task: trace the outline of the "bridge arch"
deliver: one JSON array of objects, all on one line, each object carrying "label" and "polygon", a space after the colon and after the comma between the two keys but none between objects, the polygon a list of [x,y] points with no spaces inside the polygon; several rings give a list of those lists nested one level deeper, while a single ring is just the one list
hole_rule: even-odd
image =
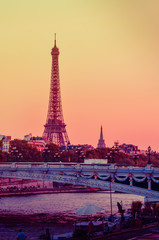
[{"label": "bridge arch", "polygon": [[[27,179],[48,181],[64,183],[78,185],[88,186],[107,190],[112,189],[110,190],[126,193],[134,194],[144,196],[148,198],[159,198],[159,192],[151,189],[151,180],[159,184],[159,168],[154,168],[150,165],[144,168],[117,166],[115,164],[109,165],[95,165],[85,164],[63,163],[4,163],[0,165],[0,177],[14,178]],[[148,188],[138,187],[133,185],[133,181],[143,182],[146,178],[148,183]],[[124,184],[124,182],[127,178],[130,184]]]}]

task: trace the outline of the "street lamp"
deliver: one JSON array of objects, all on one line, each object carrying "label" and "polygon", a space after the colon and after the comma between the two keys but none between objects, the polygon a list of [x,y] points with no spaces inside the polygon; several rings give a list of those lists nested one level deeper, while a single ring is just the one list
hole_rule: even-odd
[{"label": "street lamp", "polygon": [[[118,150],[117,146],[115,149],[114,145],[107,154],[108,161],[110,160],[112,164],[113,169],[115,167],[113,166],[115,162],[115,156],[118,151]],[[110,212],[111,210],[110,220],[112,220],[113,214],[112,210],[113,212],[112,205],[112,184],[111,186],[112,182],[112,176],[110,172],[109,184],[110,182],[109,190],[110,188]]]},{"label": "street lamp", "polygon": [[60,158],[60,152],[59,154],[58,152],[54,154],[55,163],[56,162],[58,162]]},{"label": "street lamp", "polygon": [[67,161],[70,162],[71,161],[70,154],[70,143],[68,143],[66,147],[66,151],[67,155],[66,153],[67,157]]},{"label": "street lamp", "polygon": [[111,186],[112,178],[110,174],[110,206],[111,214],[111,219],[113,214],[112,213],[112,195]]},{"label": "street lamp", "polygon": [[112,163],[115,163],[115,150],[114,145],[111,150],[112,159]]},{"label": "street lamp", "polygon": [[23,157],[22,153],[18,153],[17,157],[19,162],[22,162],[20,161],[24,158]]},{"label": "street lamp", "polygon": [[139,156],[136,151],[135,149],[135,152],[133,156],[135,164],[136,166],[137,164],[137,160],[139,157]]},{"label": "street lamp", "polygon": [[50,151],[48,146],[46,146],[43,151],[43,156],[44,162],[47,162],[49,155]]},{"label": "street lamp", "polygon": [[14,147],[13,145],[11,152],[12,157],[13,155],[13,161],[16,161],[17,160],[18,150],[15,145]]},{"label": "street lamp", "polygon": [[108,162],[111,158],[111,163],[115,163],[115,156],[117,151],[118,151],[116,147],[115,149],[114,145],[107,154]]},{"label": "street lamp", "polygon": [[148,163],[146,164],[151,164],[151,158],[150,160],[151,154],[151,147],[149,145],[147,153],[148,157]]},{"label": "street lamp", "polygon": [[85,156],[84,151],[83,151],[81,146],[79,146],[77,147],[75,152],[76,152],[78,157],[77,162],[81,162],[81,160],[84,160]]},{"label": "street lamp", "polygon": [[106,163],[110,163],[110,153],[109,151],[106,155],[106,157],[105,158],[109,161]]}]

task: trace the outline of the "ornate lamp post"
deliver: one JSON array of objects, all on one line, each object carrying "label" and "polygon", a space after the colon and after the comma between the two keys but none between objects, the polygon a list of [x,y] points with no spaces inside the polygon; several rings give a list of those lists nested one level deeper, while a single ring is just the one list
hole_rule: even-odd
[{"label": "ornate lamp post", "polygon": [[44,162],[47,162],[49,158],[49,155],[50,151],[48,147],[47,145],[43,151],[43,156]]},{"label": "ornate lamp post", "polygon": [[75,149],[77,150],[75,151],[78,157],[77,160],[77,162],[80,162],[84,160],[85,156],[84,151],[83,151],[81,146],[79,146]]},{"label": "ornate lamp post", "polygon": [[22,153],[18,153],[17,157],[19,162],[21,162],[23,158],[23,157]]},{"label": "ornate lamp post", "polygon": [[17,150],[16,146],[13,146],[11,150],[11,154],[13,157],[13,161],[15,161],[16,162],[18,154],[18,148]]},{"label": "ornate lamp post", "polygon": [[109,162],[110,159],[111,161],[111,163],[114,164],[115,162],[115,156],[117,151],[118,151],[116,147],[115,149],[114,145],[107,154],[107,156],[106,156]]},{"label": "ornate lamp post", "polygon": [[70,143],[68,143],[66,149],[67,157],[67,161],[70,162],[71,161],[70,154]]},{"label": "ornate lamp post", "polygon": [[147,151],[148,159],[148,163],[146,164],[151,164],[151,147],[149,146]]},{"label": "ornate lamp post", "polygon": [[111,219],[113,215],[112,212],[112,197],[111,186],[112,178],[110,174],[110,205],[111,215]]},{"label": "ornate lamp post", "polygon": [[[109,163],[110,161],[112,165],[112,167],[115,162],[115,156],[117,149],[113,146],[109,152],[108,152],[106,157],[107,157]],[[112,212],[112,186],[111,188],[112,181],[112,177],[110,173],[110,180],[109,178],[110,186],[109,184],[110,196],[110,212],[111,212],[110,216],[110,220],[112,220],[113,213]]]},{"label": "ornate lamp post", "polygon": [[112,163],[115,163],[115,151],[116,151],[114,147],[114,145],[111,150],[112,159]]},{"label": "ornate lamp post", "polygon": [[110,153],[109,151],[106,155],[106,157],[105,158],[109,161],[106,163],[110,163],[110,158],[111,160]]},{"label": "ornate lamp post", "polygon": [[60,156],[61,156],[59,152],[55,153],[54,156],[55,162],[58,162],[60,158]]},{"label": "ornate lamp post", "polygon": [[137,164],[137,160],[139,157],[139,156],[136,151],[135,149],[135,152],[133,156],[135,164],[136,166]]}]

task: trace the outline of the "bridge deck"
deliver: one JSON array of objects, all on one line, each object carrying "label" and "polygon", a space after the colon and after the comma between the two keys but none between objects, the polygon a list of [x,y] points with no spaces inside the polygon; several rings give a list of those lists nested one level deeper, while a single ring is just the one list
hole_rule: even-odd
[{"label": "bridge deck", "polygon": [[[126,166],[118,166],[115,164],[87,164],[65,163],[60,162],[56,163],[28,162],[23,163],[19,162],[17,163],[0,163],[0,177],[17,178],[27,179],[42,180],[67,183],[69,184],[82,185],[94,187],[104,189],[109,189],[134,194],[146,196],[146,197],[159,198],[159,186],[159,168],[148,165],[146,167]],[[156,189],[152,189],[153,186],[156,186]]]}]

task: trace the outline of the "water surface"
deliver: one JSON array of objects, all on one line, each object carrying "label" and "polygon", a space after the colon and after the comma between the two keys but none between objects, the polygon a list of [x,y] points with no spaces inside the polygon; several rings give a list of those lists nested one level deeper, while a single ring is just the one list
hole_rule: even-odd
[{"label": "water surface", "polygon": [[[109,192],[98,192],[94,193],[69,193],[47,194],[32,195],[24,196],[0,197],[0,212],[6,213],[25,214],[52,214],[52,215],[60,213],[69,214],[74,214],[77,209],[86,205],[90,203],[97,205],[103,208],[106,214],[110,214],[110,196]],[[116,213],[118,211],[117,206],[117,202],[122,202],[123,208],[126,209],[130,208],[132,201],[140,200],[140,201],[144,202],[144,197],[130,194],[116,193],[112,193],[112,205],[113,213]]]}]

